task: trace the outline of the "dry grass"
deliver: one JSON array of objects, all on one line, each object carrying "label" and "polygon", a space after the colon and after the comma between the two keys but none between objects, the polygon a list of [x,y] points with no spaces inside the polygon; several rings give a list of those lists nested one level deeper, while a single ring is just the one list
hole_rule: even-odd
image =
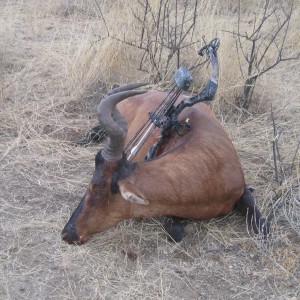
[{"label": "dry grass", "polygon": [[[218,1],[212,6],[210,1],[202,1],[199,34],[213,37],[217,31],[222,43],[219,54],[221,68],[219,96],[212,106],[234,141],[242,161],[247,182],[255,186],[257,201],[266,215],[281,194],[286,196],[283,206],[276,213],[272,237],[266,241],[247,233],[245,219],[233,213],[229,216],[204,222],[189,222],[186,227],[186,236],[180,244],[169,243],[159,224],[152,220],[130,220],[103,234],[96,235],[88,244],[80,247],[72,247],[62,242],[60,236],[61,229],[79,200],[93,171],[93,159],[98,147],[81,148],[73,143],[96,123],[94,108],[105,89],[117,83],[146,79],[145,75],[136,71],[139,52],[104,37],[106,33],[94,1],[69,1],[68,12],[64,10],[63,1],[5,1],[2,5],[0,31],[0,185],[0,299],[250,299],[297,299],[299,295],[299,228],[300,170],[299,151],[295,157],[300,131],[300,61],[286,63],[263,77],[256,89],[255,102],[248,114],[242,113],[234,106],[234,97],[243,84],[231,37],[220,30],[231,30],[236,16],[235,1]],[[101,1],[108,27],[117,34],[119,29],[130,34],[133,21],[126,2]],[[294,161],[293,171],[286,170],[281,187],[274,182],[272,147],[273,132],[270,107],[272,101],[276,123],[283,129],[279,142],[282,158],[282,167],[287,168]],[[288,41],[290,51],[299,50],[299,23],[295,17],[291,26],[292,30]],[[245,17],[261,4],[243,0]],[[294,16],[299,15],[299,5]]]}]

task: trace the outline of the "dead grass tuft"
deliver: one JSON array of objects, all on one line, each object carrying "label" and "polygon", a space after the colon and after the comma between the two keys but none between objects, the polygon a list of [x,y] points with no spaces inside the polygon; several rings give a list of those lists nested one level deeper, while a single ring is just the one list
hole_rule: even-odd
[{"label": "dead grass tuft", "polygon": [[[299,143],[300,86],[299,61],[284,64],[262,77],[255,91],[255,102],[248,113],[234,106],[236,96],[243,84],[231,37],[220,30],[231,30],[236,16],[236,5],[233,1],[201,2],[200,19],[196,34],[202,36],[204,32],[208,41],[217,32],[222,44],[219,50],[221,79],[218,97],[211,105],[232,138],[240,156],[247,182],[256,187],[255,195],[264,215],[269,214],[278,200],[282,206],[276,210],[272,228],[272,235],[266,240],[247,232],[245,218],[233,213],[226,217],[203,222],[189,221],[186,226],[186,236],[180,244],[169,243],[160,225],[153,220],[129,220],[102,234],[94,236],[89,243],[80,247],[73,247],[61,242],[60,233],[68,217],[80,200],[93,171],[94,156],[99,147],[79,147],[74,144],[90,128],[96,124],[95,106],[108,87],[131,81],[142,81],[146,79],[145,74],[136,71],[140,52],[106,37],[106,31],[94,1],[6,1],[0,12],[0,184],[0,299],[7,299],[203,299],[236,299],[253,298],[296,299],[299,295],[299,224],[300,206],[299,171],[300,163],[299,154],[296,150]],[[133,21],[128,4],[121,1],[101,1],[108,28],[116,34],[134,34],[131,28]],[[273,131],[270,103],[272,102],[276,124],[282,131],[278,143],[282,159],[279,164],[284,172],[281,186],[274,182],[274,169],[272,151]],[[293,19],[291,36],[288,41],[290,51],[299,51],[299,23]],[[204,68],[194,76],[196,90],[208,77]],[[245,17],[262,2],[243,1]],[[195,60],[195,53],[185,53],[189,64]]]}]

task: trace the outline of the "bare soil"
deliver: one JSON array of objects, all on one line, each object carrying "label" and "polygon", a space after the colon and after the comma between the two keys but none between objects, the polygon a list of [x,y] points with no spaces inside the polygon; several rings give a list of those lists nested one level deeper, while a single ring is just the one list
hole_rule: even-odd
[{"label": "bare soil", "polygon": [[[93,160],[99,146],[81,147],[74,145],[96,123],[95,106],[108,86],[120,82],[118,73],[113,69],[109,76],[116,76],[111,81],[95,71],[88,73],[96,62],[87,60],[83,62],[77,58],[87,52],[77,50],[98,39],[99,18],[80,9],[79,1],[69,1],[69,10],[65,11],[62,1],[3,1],[0,15],[0,131],[0,299],[225,299],[286,299],[295,300],[300,298],[299,279],[299,260],[300,250],[299,227],[299,208],[291,202],[299,198],[299,154],[295,158],[293,175],[280,187],[274,183],[272,163],[272,127],[269,108],[259,114],[256,108],[262,106],[261,101],[242,121],[238,116],[226,115],[237,111],[230,102],[224,109],[221,94],[214,108],[234,141],[242,161],[247,181],[255,185],[258,203],[264,214],[269,212],[274,200],[274,190],[279,193],[289,191],[285,205],[276,214],[271,237],[266,240],[247,232],[245,218],[234,212],[228,216],[207,221],[188,221],[186,227],[186,235],[181,243],[169,242],[161,226],[154,220],[129,220],[102,234],[95,235],[88,243],[80,247],[68,245],[60,239],[61,230],[83,194],[93,171]],[[299,136],[299,86],[299,61],[294,68],[288,66],[285,91],[274,86],[281,80],[279,72],[274,72],[266,85],[264,80],[257,90],[263,95],[271,81],[277,120],[284,130],[281,151],[288,162],[292,161]],[[118,71],[125,76],[125,71],[121,65]],[[290,219],[292,209],[294,224]],[[87,82],[93,76],[93,84]],[[221,93],[226,89],[221,85]],[[127,80],[135,75],[129,74]]]}]

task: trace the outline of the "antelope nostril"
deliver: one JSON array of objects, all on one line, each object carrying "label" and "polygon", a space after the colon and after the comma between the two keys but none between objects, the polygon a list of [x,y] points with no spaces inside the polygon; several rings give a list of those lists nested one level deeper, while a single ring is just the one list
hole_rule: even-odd
[{"label": "antelope nostril", "polygon": [[64,231],[63,231],[61,235],[62,239],[65,241],[69,240],[68,239],[68,232]]},{"label": "antelope nostril", "polygon": [[61,235],[62,239],[67,242],[71,244],[76,243],[79,239],[79,238],[76,232],[76,228],[75,228],[74,224],[68,223],[64,228]]}]

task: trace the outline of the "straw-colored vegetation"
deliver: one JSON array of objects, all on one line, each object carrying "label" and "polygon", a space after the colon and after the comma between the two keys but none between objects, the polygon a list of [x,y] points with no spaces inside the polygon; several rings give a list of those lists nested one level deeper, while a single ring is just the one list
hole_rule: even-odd
[{"label": "straw-colored vegetation", "polygon": [[[300,164],[298,147],[300,134],[300,60],[284,61],[258,79],[249,110],[243,110],[236,105],[236,99],[242,92],[245,79],[241,75],[234,36],[226,31],[235,32],[238,18],[237,1],[200,1],[193,39],[201,41],[182,52],[184,62],[190,66],[197,60],[196,50],[203,45],[202,34],[207,41],[218,35],[221,41],[219,52],[220,70],[220,85],[217,97],[211,105],[233,140],[241,159],[247,182],[256,188],[255,195],[263,214],[267,215],[278,200],[280,205],[276,212],[271,237],[266,241],[247,232],[245,218],[234,213],[226,217],[205,221],[189,221],[186,227],[186,236],[180,244],[169,242],[162,228],[153,220],[129,220],[102,234],[95,235],[87,244],[80,247],[72,247],[61,241],[60,232],[83,194],[93,171],[93,160],[99,146],[81,147],[74,144],[96,123],[95,108],[103,93],[113,85],[134,81],[157,80],[152,68],[146,72],[138,71],[142,50],[117,40],[125,38],[130,44],[140,39],[140,31],[133,13],[138,7],[138,1],[118,1],[42,0],[16,1],[1,1],[0,20],[0,260],[0,299],[268,299],[299,299],[299,272]],[[299,2],[296,1],[285,42],[287,54],[296,55],[300,48]],[[242,1],[240,12],[243,26],[251,31],[254,15],[260,12],[265,1]],[[199,88],[207,79],[208,71],[203,67],[195,76],[195,88]],[[164,88],[169,86],[169,75],[176,67],[172,62],[168,71],[157,87]],[[281,159],[276,159],[278,184],[275,179],[273,144],[278,147]],[[279,136],[274,144],[274,129],[271,114],[271,103],[273,108],[273,116]],[[273,0],[270,4],[275,7],[280,1]],[[268,59],[277,53],[273,48]],[[160,1],[150,0],[153,7]],[[104,24],[97,2],[105,19]],[[268,24],[270,31],[274,24]]]}]

